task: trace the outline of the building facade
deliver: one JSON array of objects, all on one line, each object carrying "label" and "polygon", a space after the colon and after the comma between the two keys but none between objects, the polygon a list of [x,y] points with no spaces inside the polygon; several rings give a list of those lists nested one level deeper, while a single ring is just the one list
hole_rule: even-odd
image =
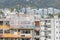
[{"label": "building facade", "polygon": [[26,13],[17,13],[15,14],[10,14],[8,18],[8,16],[4,18],[1,18],[0,21],[0,40],[60,40],[60,35],[59,37],[60,33],[59,35],[60,31],[60,24],[59,26],[60,22],[60,18],[59,18],[56,16],[53,17],[55,18],[42,18],[40,14],[41,13],[35,13],[37,14],[33,13],[28,13],[30,14]]}]

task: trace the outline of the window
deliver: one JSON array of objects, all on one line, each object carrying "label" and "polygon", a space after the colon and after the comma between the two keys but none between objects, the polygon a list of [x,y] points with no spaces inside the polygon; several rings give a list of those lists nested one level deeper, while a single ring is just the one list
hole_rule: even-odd
[{"label": "window", "polygon": [[7,23],[5,24],[9,26],[9,21],[5,21]]},{"label": "window", "polygon": [[3,30],[0,30],[0,34],[4,33],[3,32]]},{"label": "window", "polygon": [[50,20],[45,20],[45,22],[50,23],[52,21]]},{"label": "window", "polygon": [[48,36],[45,36],[45,38],[48,38]]},{"label": "window", "polygon": [[51,28],[51,25],[44,25],[46,26],[44,27]]},{"label": "window", "polygon": [[20,38],[18,38],[18,40],[23,40]]},{"label": "window", "polygon": [[59,33],[60,35],[60,32]]},{"label": "window", "polygon": [[40,22],[44,22],[44,20],[40,20]]},{"label": "window", "polygon": [[22,34],[23,33],[29,34],[30,32],[30,30],[22,30]]},{"label": "window", "polygon": [[5,38],[5,40],[10,40],[7,38]]},{"label": "window", "polygon": [[4,32],[6,33],[10,33],[10,30],[5,30]]},{"label": "window", "polygon": [[46,21],[49,23],[52,21],[50,20]]},{"label": "window", "polygon": [[21,37],[25,37],[25,35],[21,35]]},{"label": "window", "polygon": [[58,37],[55,38],[58,39]]},{"label": "window", "polygon": [[58,33],[57,31],[56,33]]},{"label": "window", "polygon": [[48,36],[49,39],[51,39],[51,36]]},{"label": "window", "polygon": [[16,28],[14,31],[17,32]]},{"label": "window", "polygon": [[45,38],[47,38],[51,39],[51,36],[45,36]]},{"label": "window", "polygon": [[35,38],[35,40],[39,40],[39,38]]},{"label": "window", "polygon": [[19,28],[18,31],[19,32],[20,32]]},{"label": "window", "polygon": [[17,38],[14,39],[17,40]]},{"label": "window", "polygon": [[60,25],[60,20],[59,23]]},{"label": "window", "polygon": [[3,25],[3,21],[0,21],[0,25]]},{"label": "window", "polygon": [[36,35],[39,35],[39,30],[35,30]]},{"label": "window", "polygon": [[11,33],[14,34],[14,30],[11,30]]},{"label": "window", "polygon": [[30,40],[30,38],[21,38],[21,40]]},{"label": "window", "polygon": [[60,29],[60,26],[59,27]]},{"label": "window", "polygon": [[59,38],[60,40],[60,37]]},{"label": "window", "polygon": [[55,22],[58,23],[58,21]]},{"label": "window", "polygon": [[51,30],[48,30],[48,33],[51,33]]},{"label": "window", "polygon": [[55,27],[58,28],[58,26]]}]

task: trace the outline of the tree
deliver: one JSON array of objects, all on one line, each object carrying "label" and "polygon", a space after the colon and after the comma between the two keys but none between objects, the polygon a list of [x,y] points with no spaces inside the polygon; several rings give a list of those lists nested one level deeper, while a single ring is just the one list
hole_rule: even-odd
[{"label": "tree", "polygon": [[54,17],[53,14],[48,14],[48,15],[50,18]]},{"label": "tree", "polygon": [[0,18],[4,18],[5,16],[5,15],[0,9]]},{"label": "tree", "polygon": [[59,13],[55,15],[58,15],[59,19],[60,17],[60,13]]}]

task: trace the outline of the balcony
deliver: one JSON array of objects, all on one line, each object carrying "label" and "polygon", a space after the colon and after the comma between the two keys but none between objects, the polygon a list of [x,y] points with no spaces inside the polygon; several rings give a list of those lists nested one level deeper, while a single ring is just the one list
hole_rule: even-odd
[{"label": "balcony", "polygon": [[44,32],[40,32],[40,35],[43,36],[46,34]]},{"label": "balcony", "polygon": [[17,35],[8,33],[3,33],[5,34],[0,34],[0,38],[31,38],[33,36],[30,34],[21,34]]},{"label": "balcony", "polygon": [[10,26],[6,25],[5,26],[1,25],[0,24],[0,29],[10,29]]},{"label": "balcony", "polygon": [[35,26],[33,22],[33,24],[29,21],[22,21],[24,22],[20,22],[14,23],[15,22],[10,22],[10,28],[18,29],[21,28],[19,29],[24,29],[28,28],[29,29],[33,29]]},{"label": "balcony", "polygon": [[40,22],[41,25],[45,25],[45,22]]},{"label": "balcony", "polygon": [[7,38],[17,38],[21,36],[13,34],[6,33],[2,35],[4,36],[2,37]]},{"label": "balcony", "polygon": [[46,23],[46,25],[51,25],[51,23]]},{"label": "balcony", "polygon": [[31,38],[33,36],[30,34],[21,34],[21,37],[24,38]]}]

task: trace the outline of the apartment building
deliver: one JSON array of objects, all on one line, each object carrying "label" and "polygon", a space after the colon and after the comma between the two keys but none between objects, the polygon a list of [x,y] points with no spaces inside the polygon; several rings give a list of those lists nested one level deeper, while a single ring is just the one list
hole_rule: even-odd
[{"label": "apartment building", "polygon": [[[41,13],[20,13],[22,12],[18,13],[13,12],[13,14],[11,14],[5,17],[6,18],[1,18],[0,21],[0,40],[60,40],[60,35],[59,37],[60,33],[59,35],[60,31],[60,24],[59,26],[60,22],[60,18],[59,20],[58,16],[54,16],[54,18],[42,18],[40,14]],[[9,17],[8,18],[8,16],[9,16]]]},{"label": "apartment building", "polygon": [[49,14],[55,14],[60,13],[60,9],[52,8],[53,7],[45,8],[35,8],[33,9],[29,7],[27,8],[22,8],[21,7],[20,12],[25,12],[25,10],[29,13],[35,12],[33,13],[39,13],[43,16],[45,16]]},{"label": "apartment building", "polygon": [[24,13],[26,14],[22,13],[18,13],[20,14],[10,14],[10,17],[8,18],[7,19],[8,15],[7,17],[3,19],[4,18],[0,19],[0,40],[33,40],[33,35],[32,37],[33,33],[34,23],[34,19],[33,14],[28,14]]}]

